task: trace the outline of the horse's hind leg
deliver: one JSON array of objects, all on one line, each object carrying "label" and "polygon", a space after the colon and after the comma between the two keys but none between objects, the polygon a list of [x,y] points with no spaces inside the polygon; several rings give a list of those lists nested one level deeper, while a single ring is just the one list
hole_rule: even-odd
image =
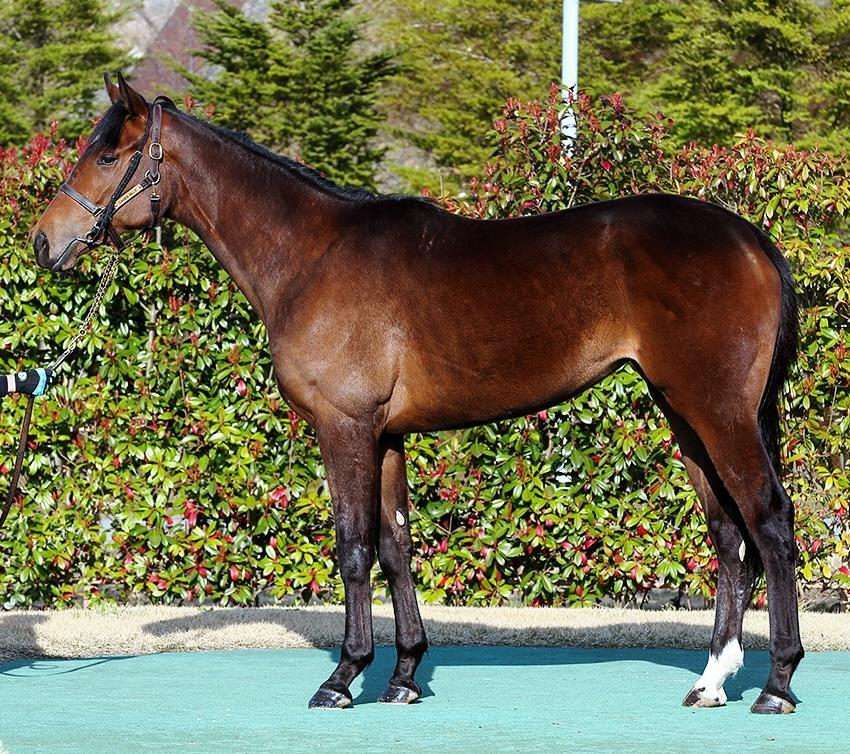
[{"label": "horse's hind leg", "polygon": [[760,568],[759,557],[736,505],[720,480],[700,440],[687,423],[672,410],[661,397],[655,394],[656,399],[667,417],[678,441],[689,476],[702,504],[707,519],[709,531],[718,559],[718,567],[714,625],[708,662],[703,672],[683,701],[684,706],[701,707],[723,706],[726,701],[724,682],[743,665],[742,627],[744,614],[752,595],[755,580]]},{"label": "horse's hind leg", "polygon": [[[695,411],[696,402],[691,402],[687,419],[702,441],[719,479],[735,504],[749,536],[757,549],[767,577],[771,668],[767,683],[751,710],[757,713],[774,713],[793,712],[795,705],[790,693],[791,677],[804,654],[799,635],[795,573],[796,550],[793,527],[794,515],[793,505],[778,478],[765,447],[754,408],[750,418],[746,418],[746,409],[739,408],[737,415],[725,412],[720,415]],[[673,408],[685,414],[677,405]]]},{"label": "horse's hind leg", "polygon": [[404,441],[402,435],[383,438],[381,445],[382,454],[380,492],[381,496],[380,533],[378,548],[379,563],[388,581],[394,609],[397,663],[388,687],[379,698],[380,703],[411,703],[420,697],[421,690],[414,680],[414,674],[427,648],[427,641],[417,602],[410,566],[412,548],[408,512],[408,498],[404,451]]},{"label": "horse's hind leg", "polygon": [[735,506],[727,492],[716,492],[703,469],[692,462],[685,464],[702,501],[707,519],[709,532],[717,554],[718,565],[714,628],[711,641],[709,659],[703,672],[683,701],[684,706],[711,707],[724,705],[727,697],[724,688],[725,681],[737,672],[743,664],[744,656],[742,638],[744,613],[752,596],[755,579],[760,567],[759,556],[751,539],[742,533],[743,523],[738,523],[728,511]]},{"label": "horse's hind leg", "polygon": [[767,683],[751,709],[757,713],[782,713],[794,711],[795,703],[790,693],[791,678],[804,653],[800,639],[795,574],[796,546],[794,538],[794,507],[772,466],[758,427],[732,427],[726,431],[727,439],[722,441],[718,438],[706,444],[719,476],[737,504],[750,535],[758,550],[767,578],[771,667]]}]

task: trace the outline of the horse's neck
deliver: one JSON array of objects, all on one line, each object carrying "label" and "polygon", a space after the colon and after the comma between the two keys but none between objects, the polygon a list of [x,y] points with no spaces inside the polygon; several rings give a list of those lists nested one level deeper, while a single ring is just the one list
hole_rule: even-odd
[{"label": "horse's neck", "polygon": [[328,244],[332,216],[340,210],[338,204],[288,170],[254,155],[234,142],[229,142],[198,125],[183,121],[180,139],[182,160],[178,159],[175,202],[171,205],[171,218],[196,232],[245,295],[266,324],[287,302],[288,293],[298,289],[297,278],[315,264],[317,257]]}]

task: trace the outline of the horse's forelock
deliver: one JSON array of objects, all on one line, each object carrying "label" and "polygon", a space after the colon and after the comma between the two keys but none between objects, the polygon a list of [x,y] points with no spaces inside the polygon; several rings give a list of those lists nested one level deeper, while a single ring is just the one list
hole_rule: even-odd
[{"label": "horse's forelock", "polygon": [[109,109],[105,111],[96,124],[89,142],[88,149],[112,149],[116,147],[120,138],[121,131],[129,113],[126,107],[121,101],[116,101]]}]

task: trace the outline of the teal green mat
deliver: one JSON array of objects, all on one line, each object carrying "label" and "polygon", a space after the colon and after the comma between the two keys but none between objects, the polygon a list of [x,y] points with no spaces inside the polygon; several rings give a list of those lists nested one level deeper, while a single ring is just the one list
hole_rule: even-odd
[{"label": "teal green mat", "polygon": [[430,651],[418,676],[425,690],[422,702],[405,708],[375,703],[393,668],[394,650],[383,648],[354,689],[355,708],[341,711],[308,711],[305,703],[333,667],[335,653],[321,650],[259,650],[62,660],[13,661],[0,664],[0,742],[10,754],[38,751],[86,753],[182,752],[373,752],[377,751],[482,752],[522,751],[627,752],[850,752],[850,654],[838,652],[809,653],[795,676],[794,690],[800,700],[796,714],[783,717],[756,717],[747,712],[768,672],[766,652],[748,652],[744,669],[726,684],[730,703],[719,710],[682,709],[680,701],[705,664],[703,652],[672,650],[475,647],[437,647]]}]

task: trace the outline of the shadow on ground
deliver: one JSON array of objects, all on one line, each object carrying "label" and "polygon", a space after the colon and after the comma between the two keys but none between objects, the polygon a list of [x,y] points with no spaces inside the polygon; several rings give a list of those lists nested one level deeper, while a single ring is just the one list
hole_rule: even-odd
[{"label": "shadow on ground", "polygon": [[[477,623],[429,619],[425,626],[435,648],[425,657],[417,675],[424,697],[431,696],[430,684],[436,666],[540,666],[542,684],[553,667],[620,661],[638,661],[685,669],[697,677],[704,667],[711,628],[706,626],[684,626],[673,621],[654,624],[653,637],[670,636],[670,644],[685,631],[692,634],[688,643],[697,644],[702,640],[706,649],[700,651],[663,647],[639,648],[624,646],[604,648],[600,633],[617,635],[617,644],[627,644],[631,635],[638,646],[642,643],[639,629],[633,624],[624,623],[595,627],[566,627],[562,629],[502,628]],[[344,628],[342,613],[322,613],[294,608],[266,608],[262,610],[240,609],[205,612],[152,622],[143,626],[143,631],[157,637],[179,639],[181,634],[229,629],[254,622],[271,623],[315,643],[317,618],[322,623],[320,633],[327,637],[327,643],[341,642]],[[725,685],[729,701],[740,700],[747,690],[760,688],[767,676],[768,660],[765,652],[749,653],[749,662]],[[18,675],[17,671],[28,668],[28,675],[44,675],[75,672],[103,663],[123,660],[128,656],[87,658],[84,664],[69,669],[40,660],[16,659],[0,663],[0,675]],[[358,699],[375,699],[383,690],[392,672],[395,659],[393,649],[377,651],[375,663],[364,672],[363,687]],[[33,647],[38,645],[35,628],[47,616],[32,614],[0,616],[0,636],[14,632]],[[394,635],[393,618],[375,615],[374,622],[376,639],[380,642]],[[763,646],[764,636],[745,632],[744,646]],[[504,646],[510,650],[496,653],[476,651],[475,645]],[[551,651],[541,652],[527,636],[541,632],[540,646],[551,647]],[[336,646],[323,648],[335,661],[339,651]],[[516,646],[520,634],[526,646]],[[324,679],[316,678],[316,687]],[[475,638],[486,637],[486,643]],[[463,648],[457,644],[472,644]]]}]

